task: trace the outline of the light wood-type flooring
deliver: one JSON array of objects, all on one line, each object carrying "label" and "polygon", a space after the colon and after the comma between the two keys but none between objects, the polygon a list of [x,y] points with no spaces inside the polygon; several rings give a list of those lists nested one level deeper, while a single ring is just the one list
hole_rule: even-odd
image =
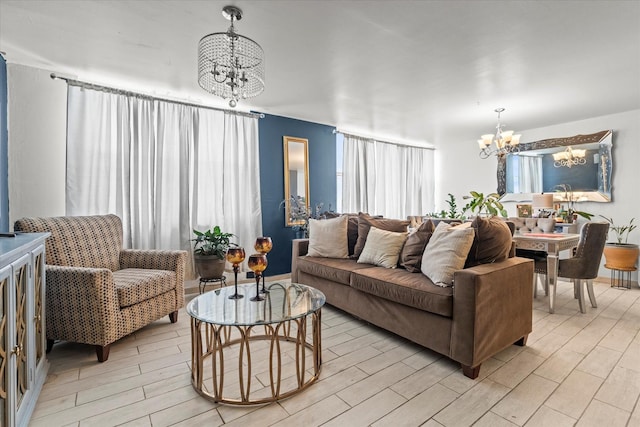
[{"label": "light wood-type flooring", "polygon": [[[640,426],[640,290],[635,284],[631,290],[614,289],[605,281],[594,283],[599,308],[587,307],[587,314],[580,314],[571,283],[560,282],[556,314],[546,311],[548,300],[541,291],[534,302],[533,331],[525,347],[511,346],[484,363],[476,381],[463,377],[458,365],[446,358],[328,306],[322,310],[323,363],[320,380],[296,396],[266,406],[237,407],[212,403],[195,392],[190,383],[190,319],[183,308],[175,325],[166,317],[115,343],[107,363],[98,364],[92,347],[78,344],[58,343],[49,355],[51,368],[31,421],[30,426],[213,426],[222,425],[253,426],[469,426]],[[264,383],[268,377],[263,372],[253,372],[255,384]]]}]

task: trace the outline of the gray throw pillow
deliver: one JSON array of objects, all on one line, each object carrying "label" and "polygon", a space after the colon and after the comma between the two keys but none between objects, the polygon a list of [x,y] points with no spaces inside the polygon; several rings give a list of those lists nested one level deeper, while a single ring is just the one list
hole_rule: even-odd
[{"label": "gray throw pillow", "polygon": [[422,258],[425,248],[429,241],[435,228],[431,220],[427,220],[421,224],[413,233],[410,233],[404,245],[400,254],[399,261],[400,266],[405,268],[407,271],[415,273],[420,272],[420,269]]}]

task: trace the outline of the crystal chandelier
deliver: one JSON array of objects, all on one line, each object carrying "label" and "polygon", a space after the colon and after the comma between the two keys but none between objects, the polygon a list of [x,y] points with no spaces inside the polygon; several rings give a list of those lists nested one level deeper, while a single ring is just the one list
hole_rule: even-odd
[{"label": "crystal chandelier", "polygon": [[557,153],[553,153],[554,165],[555,168],[566,167],[570,168],[573,166],[583,165],[586,164],[586,158],[585,160],[586,150],[584,149],[572,149],[569,145],[564,151]]},{"label": "crystal chandelier", "polygon": [[479,156],[484,159],[489,157],[494,154],[497,156],[502,156],[506,154],[519,151],[519,142],[521,135],[513,135],[513,131],[503,131],[503,126],[500,122],[500,115],[506,108],[498,108],[494,110],[498,115],[498,121],[495,134],[488,134],[482,135],[478,142],[480,149]]},{"label": "crystal chandelier", "polygon": [[222,11],[222,15],[232,23],[226,32],[213,33],[203,37],[200,41],[198,47],[198,83],[205,91],[229,100],[229,107],[236,107],[238,100],[257,96],[264,91],[264,52],[260,45],[254,41],[237,33],[234,27],[234,22],[242,19],[242,10],[234,6],[225,6]]}]

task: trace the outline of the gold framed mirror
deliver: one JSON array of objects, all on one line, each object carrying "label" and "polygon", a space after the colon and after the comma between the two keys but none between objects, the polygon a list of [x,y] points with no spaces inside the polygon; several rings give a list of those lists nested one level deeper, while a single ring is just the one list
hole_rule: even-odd
[{"label": "gold framed mirror", "polygon": [[310,208],[309,201],[309,178],[308,155],[308,139],[285,136],[283,137],[284,167],[284,191],[285,213],[285,226],[294,226],[304,224]]}]

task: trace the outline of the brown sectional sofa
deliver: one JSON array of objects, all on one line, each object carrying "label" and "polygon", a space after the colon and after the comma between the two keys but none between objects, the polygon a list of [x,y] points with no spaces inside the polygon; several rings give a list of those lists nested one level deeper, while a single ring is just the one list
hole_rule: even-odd
[{"label": "brown sectional sofa", "polygon": [[291,281],[309,285],[324,292],[328,303],[355,316],[449,357],[461,364],[465,376],[476,379],[483,362],[498,352],[513,344],[524,345],[532,327],[532,296],[531,287],[533,268],[531,260],[511,256],[506,260],[462,269],[455,272],[453,288],[436,286],[427,276],[400,268],[389,269],[368,264],[359,264],[353,259],[322,258],[305,256],[309,243],[308,239],[295,239],[293,245]]}]

